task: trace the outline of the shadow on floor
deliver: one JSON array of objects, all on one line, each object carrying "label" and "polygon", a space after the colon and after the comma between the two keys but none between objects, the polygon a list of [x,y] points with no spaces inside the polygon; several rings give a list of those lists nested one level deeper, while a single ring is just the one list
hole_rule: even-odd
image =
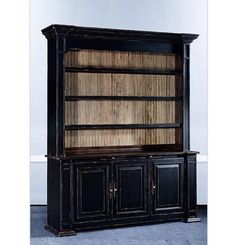
[{"label": "shadow on floor", "polygon": [[60,245],[64,244],[73,245],[77,244],[86,245],[126,245],[124,244],[132,245],[163,245],[207,245],[207,212],[206,207],[200,207],[198,212],[202,222],[193,223],[175,222],[159,224],[136,226],[124,228],[119,228],[85,232],[78,233],[76,236],[59,238],[43,228],[46,223],[46,206],[31,206],[31,245]]}]

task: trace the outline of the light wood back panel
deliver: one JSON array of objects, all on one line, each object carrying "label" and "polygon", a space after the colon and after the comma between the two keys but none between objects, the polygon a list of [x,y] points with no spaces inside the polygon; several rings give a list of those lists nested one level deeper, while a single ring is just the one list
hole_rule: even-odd
[{"label": "light wood back panel", "polygon": [[179,57],[175,54],[165,54],[142,52],[115,51],[95,50],[81,50],[77,51],[70,51],[66,53],[65,60],[65,66],[70,67],[85,67],[89,66],[92,67],[115,68],[130,68],[151,69],[168,69],[175,70],[180,67],[180,61]]},{"label": "light wood back panel", "polygon": [[74,130],[66,131],[65,144],[65,148],[78,147],[89,147],[110,146],[118,146],[141,145],[146,145],[169,144],[175,144],[176,142],[175,137],[176,131],[181,129],[170,129],[167,128],[163,129],[120,129],[112,130],[108,129],[96,130]]},{"label": "light wood back panel", "polygon": [[[78,124],[88,125],[101,124],[144,124],[167,123],[182,123],[182,101],[134,100],[93,100],[89,100],[67,101],[65,104],[65,125]],[[65,72],[65,96],[118,96],[171,97],[182,96],[182,77],[179,75],[160,75],[138,74],[101,73],[79,72]],[[182,128],[128,129],[99,129],[67,130],[65,133],[65,148],[76,147],[122,146],[137,145],[182,144]],[[82,50],[78,51],[68,51],[65,57],[65,66],[70,67],[81,67],[123,69],[134,69],[171,70],[175,71],[180,69],[181,64],[178,56],[174,54],[162,54],[142,52],[110,51],[88,50]]]},{"label": "light wood back panel", "polygon": [[68,96],[181,96],[181,80],[180,76],[168,75],[151,75],[129,74],[120,74],[88,73],[70,73],[66,72],[65,75],[65,95]]},{"label": "light wood back panel", "polygon": [[96,124],[144,124],[167,123],[181,123],[182,120],[181,113],[176,114],[176,110],[180,107],[181,103],[174,101],[129,101],[93,100],[83,100],[79,101],[72,101],[66,102],[65,107],[65,125],[74,124],[87,124],[91,125]]}]

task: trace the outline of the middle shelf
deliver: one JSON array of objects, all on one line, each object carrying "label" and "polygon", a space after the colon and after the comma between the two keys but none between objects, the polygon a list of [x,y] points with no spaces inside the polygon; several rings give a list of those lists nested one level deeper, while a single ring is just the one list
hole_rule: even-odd
[{"label": "middle shelf", "polygon": [[65,125],[111,125],[115,124],[122,125],[137,125],[141,124],[142,125],[146,124],[151,125],[157,125],[176,123],[182,123],[182,101],[164,101],[148,100],[146,101],[140,100],[81,100],[77,101],[65,101]]},{"label": "middle shelf", "polygon": [[139,100],[143,101],[147,100],[152,101],[175,101],[182,100],[182,96],[65,96],[65,101],[71,101],[90,100],[129,100]]},{"label": "middle shelf", "polygon": [[96,129],[136,129],[155,128],[177,128],[181,127],[181,124],[179,123],[159,123],[155,124],[100,124],[88,125],[90,124],[82,125],[65,125],[65,129],[68,130],[77,130]]},{"label": "middle shelf", "polygon": [[106,96],[120,97],[118,96],[134,98],[149,97],[175,97],[182,96],[182,77],[173,75],[156,75],[124,74],[85,73],[65,73],[65,96],[82,96],[86,97],[95,96],[101,96],[108,97]]}]

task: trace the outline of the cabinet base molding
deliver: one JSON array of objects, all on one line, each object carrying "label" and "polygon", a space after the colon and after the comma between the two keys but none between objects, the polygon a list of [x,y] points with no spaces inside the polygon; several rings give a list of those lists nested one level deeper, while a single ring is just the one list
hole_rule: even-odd
[{"label": "cabinet base molding", "polygon": [[88,231],[105,229],[109,229],[122,228],[134,226],[148,225],[152,225],[173,222],[187,222],[185,223],[201,222],[201,219],[197,217],[193,217],[185,219],[184,218],[184,214],[182,213],[177,213],[173,214],[165,214],[160,216],[154,217],[147,217],[139,220],[135,220],[131,218],[130,220],[127,219],[126,221],[122,220],[118,220],[111,222],[105,221],[97,222],[83,223],[74,225],[74,226],[73,230],[65,230],[59,231],[53,227],[48,225],[44,225],[45,229],[49,231],[55,235],[59,237],[68,236],[73,236],[82,231]]},{"label": "cabinet base molding", "polygon": [[155,219],[151,220],[153,219],[147,217],[144,219],[140,218],[140,220],[134,220],[132,219],[124,221],[125,220],[118,220],[114,222],[109,222],[105,221],[96,223],[97,222],[93,223],[92,222],[84,224],[85,223],[74,225],[74,228],[71,230],[63,230],[59,231],[53,227],[49,226],[50,225],[45,225],[44,228],[49,231],[55,235],[59,237],[68,236],[73,236],[80,232],[85,231],[83,232],[89,231],[105,229],[109,229],[122,228],[134,226],[151,225],[173,222],[182,222],[184,221],[183,214],[181,213],[177,213],[175,214],[174,214],[158,218],[159,219],[152,217]]},{"label": "cabinet base molding", "polygon": [[67,230],[59,231],[53,227],[48,225],[45,225],[44,228],[55,235],[59,237],[68,236],[72,236],[76,235],[76,232],[73,230]]},{"label": "cabinet base molding", "polygon": [[185,222],[187,223],[200,222],[201,222],[201,219],[197,217],[190,217],[192,218],[187,218]]}]

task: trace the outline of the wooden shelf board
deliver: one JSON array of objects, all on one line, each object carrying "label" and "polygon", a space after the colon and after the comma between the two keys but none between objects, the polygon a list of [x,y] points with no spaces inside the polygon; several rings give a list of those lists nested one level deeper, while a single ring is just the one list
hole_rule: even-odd
[{"label": "wooden shelf board", "polygon": [[180,96],[65,96],[65,100],[67,101],[71,101],[88,100],[142,100],[140,101],[144,100],[144,101],[148,100],[153,101],[151,100],[158,101],[177,101],[182,100],[182,97]]},{"label": "wooden shelf board", "polygon": [[139,129],[158,128],[177,128],[181,127],[181,124],[179,123],[159,123],[157,124],[97,124],[91,125],[87,124],[75,125],[65,125],[65,130],[82,130],[103,129]]},{"label": "wooden shelf board", "polygon": [[76,73],[81,72],[100,73],[112,73],[129,74],[133,74],[160,75],[176,75],[181,74],[183,73],[179,70],[175,70],[159,69],[149,69],[131,68],[111,68],[97,67],[93,67],[88,66],[84,67],[65,67],[65,72],[72,72]]}]

